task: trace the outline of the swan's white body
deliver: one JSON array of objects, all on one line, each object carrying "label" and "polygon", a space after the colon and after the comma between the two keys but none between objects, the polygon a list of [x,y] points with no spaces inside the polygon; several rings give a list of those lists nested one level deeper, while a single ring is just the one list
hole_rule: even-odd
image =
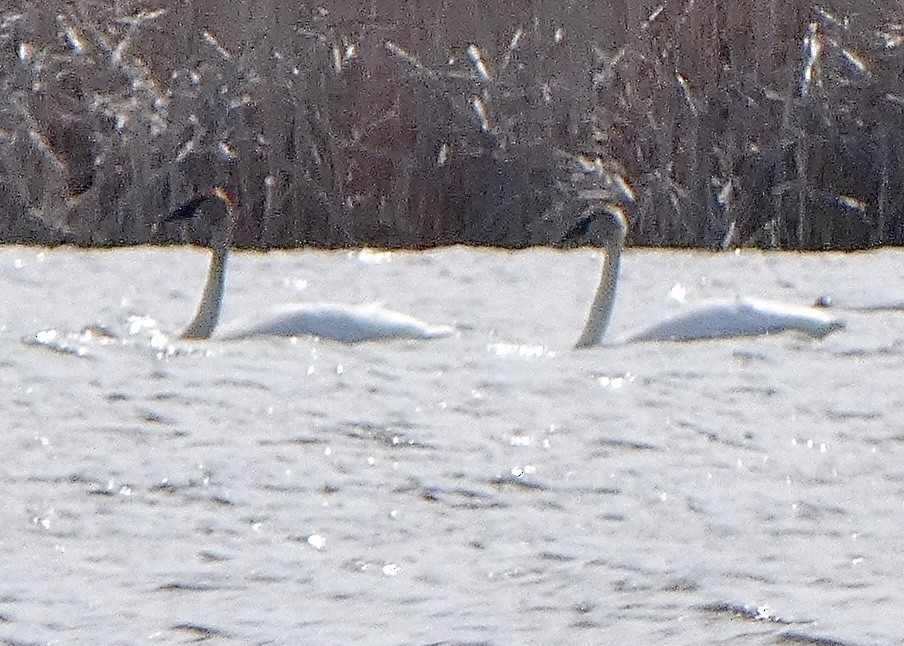
[{"label": "swan's white body", "polygon": [[795,330],[817,337],[822,337],[843,327],[843,323],[823,309],[749,297],[739,297],[732,299],[701,303],[631,337],[631,341],[688,341],[734,337],[765,335]]},{"label": "swan's white body", "polygon": [[[311,303],[284,306],[274,309],[265,321],[227,334],[228,338],[244,338],[256,336],[314,336],[346,343],[400,339],[432,339],[450,335],[455,331],[453,327],[433,325],[406,314],[373,305],[347,305],[328,303]],[[195,317],[182,334],[183,339],[206,339],[211,337],[218,323],[225,286],[225,273],[229,250],[228,235],[220,232],[210,242],[212,253],[206,284]],[[215,197],[227,210],[226,217],[218,218],[231,229],[233,217],[231,200],[225,191],[218,189],[209,197]],[[169,220],[192,217],[201,205],[210,200],[197,198],[191,206],[180,207]]]},{"label": "swan's white body", "polygon": [[[630,341],[684,341],[764,335],[796,330],[819,338],[844,327],[844,323],[831,315],[823,308],[796,305],[756,298],[739,297],[722,301],[715,301],[692,306],[685,311],[631,337]],[[583,332],[575,348],[589,347],[600,343],[610,321],[616,290],[620,259],[627,231],[627,221],[620,211],[613,209],[607,212],[611,219],[606,221],[612,228],[606,230],[605,241],[606,256],[596,294]]]},{"label": "swan's white body", "polygon": [[432,339],[450,335],[454,330],[450,326],[432,325],[407,314],[386,309],[374,304],[352,305],[333,303],[312,303],[282,306],[271,311],[267,321],[227,334],[227,338],[242,338],[265,335],[276,336],[293,336],[308,335],[348,343],[395,339]]}]

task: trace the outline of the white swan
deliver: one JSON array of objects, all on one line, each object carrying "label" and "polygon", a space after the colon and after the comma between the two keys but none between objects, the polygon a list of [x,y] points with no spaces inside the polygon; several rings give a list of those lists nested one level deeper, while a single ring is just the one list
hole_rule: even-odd
[{"label": "white swan", "polygon": [[[631,337],[629,341],[685,341],[770,334],[791,330],[798,330],[818,338],[844,327],[844,323],[831,315],[823,308],[802,306],[755,298],[738,297],[732,299],[702,303],[639,333]],[[627,231],[627,222],[623,213],[614,207],[604,209],[605,215],[591,216],[595,223],[599,223],[605,228],[602,232],[606,254],[599,284],[583,331],[575,347],[584,348],[599,344],[609,324],[615,298],[621,254],[623,250]]]},{"label": "white swan", "polygon": [[[299,336],[308,335],[348,343],[376,340],[403,339],[431,339],[451,335],[454,331],[454,327],[430,324],[411,316],[374,305],[349,305],[329,303],[285,305],[272,312],[272,317],[261,323],[229,335],[229,339],[256,336]],[[195,217],[203,206],[206,219],[211,225],[208,244],[212,253],[207,279],[197,313],[181,335],[185,339],[207,339],[212,335],[218,323],[224,291],[226,265],[234,216],[233,200],[226,189],[216,188],[210,193],[198,196],[173,211],[163,221],[170,222]]]}]

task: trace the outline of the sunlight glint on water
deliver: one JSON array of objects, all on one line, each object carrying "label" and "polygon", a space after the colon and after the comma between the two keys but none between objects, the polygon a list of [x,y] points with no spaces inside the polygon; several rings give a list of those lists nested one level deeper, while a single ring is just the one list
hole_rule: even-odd
[{"label": "sunlight glint on water", "polygon": [[[460,330],[454,337],[427,342],[345,345],[307,338],[188,342],[177,339],[195,306],[206,266],[204,254],[187,250],[47,251],[11,247],[0,250],[5,299],[0,318],[0,375],[4,410],[0,638],[11,643],[75,642],[340,643],[752,643],[893,644],[902,633],[900,578],[904,563],[900,370],[904,367],[904,313],[844,309],[897,301],[903,264],[900,252],[836,255],[628,253],[608,345],[573,352],[600,262],[591,251],[502,253],[458,248],[426,253],[307,253],[237,254],[230,268],[225,319],[239,319],[291,300],[380,303]],[[829,292],[849,327],[819,342],[793,335],[691,344],[619,344],[642,323],[653,323],[675,309],[670,293],[679,275],[688,301],[740,292],[806,304]]]}]

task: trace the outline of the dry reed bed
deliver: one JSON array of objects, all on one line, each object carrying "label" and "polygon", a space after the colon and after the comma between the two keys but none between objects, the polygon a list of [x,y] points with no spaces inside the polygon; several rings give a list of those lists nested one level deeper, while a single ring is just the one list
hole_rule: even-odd
[{"label": "dry reed bed", "polygon": [[189,1],[106,5],[85,0],[22,2],[0,16],[0,211],[0,240],[98,245],[161,242],[178,234],[155,226],[159,215],[188,198],[194,188],[226,183],[238,197],[241,212],[236,241],[241,246],[353,245],[422,246],[460,242],[514,246],[559,243],[583,207],[570,169],[577,155],[602,159],[599,194],[629,210],[633,244],[732,247],[856,248],[904,241],[902,44],[904,35],[895,4],[764,2],[646,4],[638,7],[502,2],[488,10],[476,2],[362,3],[326,3],[313,9],[294,3]]}]

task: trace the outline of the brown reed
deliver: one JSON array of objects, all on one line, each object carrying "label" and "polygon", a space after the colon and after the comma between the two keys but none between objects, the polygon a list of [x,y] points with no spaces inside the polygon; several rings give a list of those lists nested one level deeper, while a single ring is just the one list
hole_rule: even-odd
[{"label": "brown reed", "polygon": [[[576,196],[589,191],[630,212],[632,244],[728,248],[745,245],[801,249],[861,248],[904,241],[904,107],[901,8],[891,2],[815,4],[801,2],[661,3],[451,3],[327,2],[315,7],[271,0],[256,3],[207,1],[99,4],[81,0],[38,0],[0,14],[0,241],[118,245],[176,240],[179,230],[158,226],[159,216],[187,199],[194,188],[226,184],[238,198],[240,215],[236,244],[245,247],[356,246],[422,247],[463,242],[511,247],[560,243],[587,204]],[[591,189],[586,174],[573,172],[583,164],[593,166]]]}]

